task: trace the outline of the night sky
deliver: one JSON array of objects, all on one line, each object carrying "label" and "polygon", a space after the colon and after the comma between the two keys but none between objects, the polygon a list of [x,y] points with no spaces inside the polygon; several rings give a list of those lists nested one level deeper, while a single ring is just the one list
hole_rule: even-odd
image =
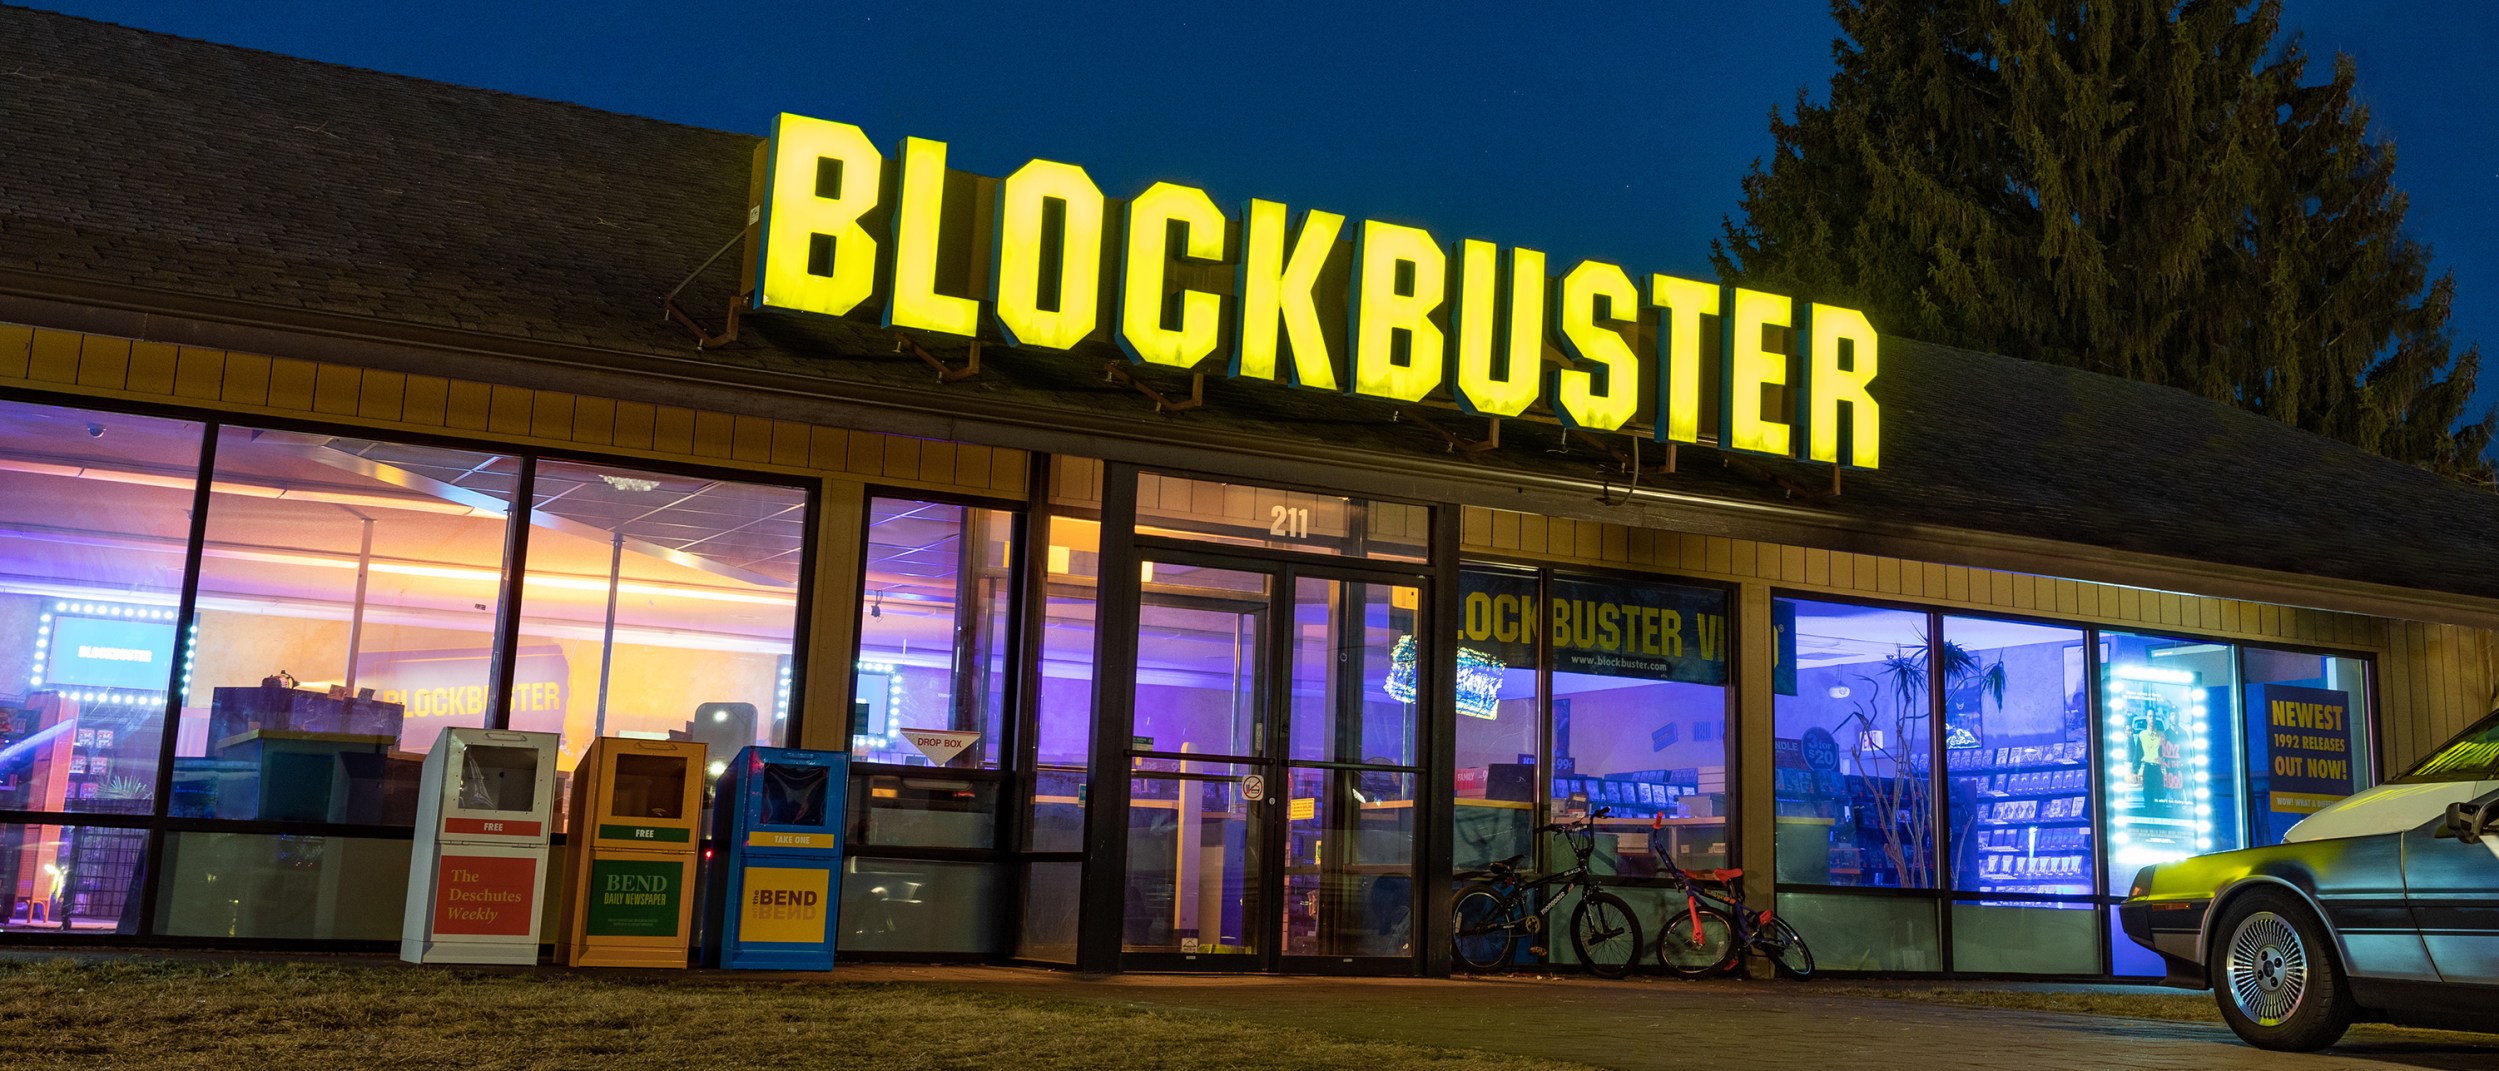
[{"label": "night sky", "polygon": [[[952,167],[1000,176],[1036,155],[1081,164],[1114,196],[1166,179],[1203,186],[1222,204],[1253,197],[1424,226],[1445,242],[1468,236],[1543,249],[1559,264],[1594,255],[1634,269],[1710,277],[1709,248],[1750,161],[1769,152],[1768,110],[1825,91],[1834,29],[1825,0],[1765,0],[1736,4],[1375,3],[906,2],[678,4],[615,0],[513,3],[452,0],[390,5],[209,0],[42,3],[29,5],[197,38],[760,135],[779,110],[856,123],[884,146],[911,134],[949,142]],[[2399,146],[2398,182],[2412,197],[2409,226],[2457,279],[2456,349],[2478,340],[2493,353],[2481,381],[2483,404],[2499,398],[2499,182],[2499,10],[2485,0],[2357,4],[2291,0],[2285,22],[2304,33],[2320,78],[2338,49],[2353,54],[2378,131]]]}]

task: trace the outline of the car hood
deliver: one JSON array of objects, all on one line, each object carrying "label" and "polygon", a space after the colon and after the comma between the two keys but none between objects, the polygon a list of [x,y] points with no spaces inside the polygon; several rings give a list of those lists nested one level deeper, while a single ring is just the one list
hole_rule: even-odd
[{"label": "car hood", "polygon": [[2499,788],[2499,781],[2477,782],[2440,782],[2380,785],[2336,802],[2295,824],[2284,837],[2287,843],[2405,832],[2438,818],[2450,803],[2472,800]]}]

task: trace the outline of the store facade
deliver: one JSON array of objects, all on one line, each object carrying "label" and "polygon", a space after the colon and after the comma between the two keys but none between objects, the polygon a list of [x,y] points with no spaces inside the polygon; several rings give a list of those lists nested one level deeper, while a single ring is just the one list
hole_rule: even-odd
[{"label": "store facade", "polygon": [[[1815,323],[1769,335],[1796,387],[1792,460],[1738,450],[1731,420],[1674,421],[1678,382],[1639,357],[1506,417],[1521,375],[1489,360],[1445,389],[1404,381],[1425,325],[1465,334],[1462,313],[1388,331],[1377,363],[1359,358],[1362,317],[1326,327],[1353,396],[1193,372],[1235,330],[1195,333],[1187,290],[1218,273],[1176,251],[1145,317],[1169,337],[1112,339],[1113,313],[1052,346],[1050,317],[1000,313],[1013,241],[1003,183],[930,166],[926,142],[891,159],[889,190],[908,188],[916,153],[958,203],[1002,206],[994,216],[926,212],[932,285],[909,306],[885,251],[852,308],[753,298],[771,287],[770,248],[737,227],[749,198],[770,204],[771,154],[750,140],[9,11],[37,67],[135,47],[233,144],[203,153],[209,176],[240,186],[278,164],[353,189],[357,164],[293,148],[291,107],[422,118],[504,153],[482,211],[533,241],[640,214],[674,223],[647,241],[580,239],[572,260],[589,284],[496,259],[522,242],[475,237],[483,252],[393,251],[418,307],[380,294],[374,264],[337,257],[307,267],[262,260],[244,236],[321,230],[260,201],[180,256],[228,267],[231,294],[63,222],[74,215],[30,194],[6,222],[31,236],[0,266],[0,942],[377,947],[399,934],[415,763],[446,725],[497,725],[562,733],[567,769],[591,738],[644,735],[849,750],[854,759],[840,947],[848,956],[1020,960],[1089,970],[1445,971],[1451,876],[1494,859],[1550,856],[1532,830],[1601,806],[1600,866],[1615,889],[1656,917],[1655,850],[1687,867],[1743,866],[1750,895],[1794,920],[1830,968],[2077,976],[2152,973],[2110,919],[2133,869],[2161,858],[2278,839],[2287,825],[2397,769],[2489,707],[2499,594],[2357,551],[2296,568],[2246,474],[2205,475],[2128,432],[2129,413],[2259,455],[2319,454],[2298,476],[2354,510],[2406,502],[2412,525],[2453,530],[2425,553],[2490,563],[2485,497],[2161,390],[1863,335],[1856,406],[1816,407]],[[2052,400],[2093,476],[1955,391]],[[1719,352],[1715,287],[1678,352],[1671,300],[1617,333],[1627,354]],[[1064,244],[1083,199],[1035,197],[1031,236]],[[1320,244],[1349,306],[1364,302],[1352,236]],[[244,99],[233,63],[274,84],[318,84],[286,105]],[[353,231],[411,225],[382,208],[301,240],[347,249]],[[799,276],[841,283],[842,245],[800,244]],[[2216,489],[2193,503],[2119,496],[2132,478]],[[393,134],[444,190],[479,178],[426,154],[422,136]],[[1610,393],[1637,379],[1617,423],[1655,436],[1585,434]],[[254,710],[286,705],[321,728],[284,734],[249,729]],[[2052,525],[2010,515],[2022,495],[2087,504]],[[909,211],[815,220],[896,237]],[[578,179],[608,153],[684,164]],[[1426,271],[1390,264],[1381,299],[1415,299]],[[331,279],[327,295],[287,305],[266,280]],[[51,102],[127,141],[103,100]],[[1694,362],[1701,398],[1742,372],[1727,360]],[[1067,314],[1073,290],[1036,284],[1028,313]],[[725,239],[756,266],[742,280],[704,260]],[[2007,473],[1998,490],[1969,495],[1950,465]],[[121,209],[141,229],[175,219],[172,198]],[[1119,309],[1125,273],[1114,259],[1092,288]],[[943,327],[948,300],[975,302],[969,334]],[[1067,271],[1067,256],[1034,253],[1032,278]],[[2215,517],[2216,540],[2181,527],[2182,512]],[[14,116],[30,148],[45,144],[40,116]],[[1188,250],[1187,204],[1162,232]]]}]

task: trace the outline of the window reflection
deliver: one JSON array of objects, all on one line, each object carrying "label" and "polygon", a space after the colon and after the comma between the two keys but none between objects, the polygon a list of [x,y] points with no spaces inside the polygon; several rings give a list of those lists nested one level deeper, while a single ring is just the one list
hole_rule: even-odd
[{"label": "window reflection", "polygon": [[502,594],[510,498],[520,463],[512,457],[318,434],[228,427],[220,432],[201,569],[197,646],[178,744],[171,813],[185,817],[386,824],[412,823],[420,763],[443,727],[491,724],[494,630]]},{"label": "window reflection", "polygon": [[1776,649],[1774,700],[1778,879],[1784,884],[1933,888],[1936,884],[1931,790],[1928,616],[1924,613],[1839,603],[1784,599],[1773,602]]},{"label": "window reflection", "polygon": [[[168,691],[178,687],[176,606],[180,596],[203,428],[195,423],[0,401],[0,810],[141,814],[152,810]],[[51,827],[0,827],[0,865],[12,851],[33,862],[0,872],[17,875],[15,906],[50,896],[43,870],[57,844]],[[119,831],[101,830],[70,839],[85,843],[111,840]]]},{"label": "window reflection", "polygon": [[1000,763],[1000,730],[1011,667],[1007,663],[1011,612],[1012,513],[946,503],[879,498],[870,501],[862,586],[859,642],[851,724],[853,753],[859,762],[994,769]]},{"label": "window reflection", "polygon": [[557,800],[569,801],[569,774],[594,739],[602,736],[701,741],[708,746],[707,783],[745,745],[782,745],[786,739],[786,691],[797,618],[806,500],[800,489],[603,465],[547,461],[537,465],[509,728],[561,733]]}]

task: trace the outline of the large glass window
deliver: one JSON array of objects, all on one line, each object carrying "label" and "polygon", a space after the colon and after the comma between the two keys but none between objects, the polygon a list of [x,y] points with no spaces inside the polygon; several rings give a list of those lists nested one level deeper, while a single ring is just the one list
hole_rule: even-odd
[{"label": "large glass window", "polygon": [[548,461],[537,464],[509,728],[561,733],[560,783],[598,736],[691,740],[706,743],[712,776],[743,746],[784,743],[781,692],[794,647],[807,498],[801,489],[593,464]]},{"label": "large glass window", "polygon": [[1055,515],[1047,520],[1048,553],[1035,716],[1035,785],[1028,848],[1037,851],[1076,851],[1082,849],[1087,763],[1090,752],[1095,679],[1094,659],[1099,568],[1099,522]]},{"label": "large glass window", "polygon": [[1013,515],[1008,512],[939,502],[876,498],[869,505],[851,733],[856,761],[907,765],[994,768],[999,764],[1002,720],[1008,689]]},{"label": "large glass window", "polygon": [[502,595],[510,500],[520,462],[512,457],[313,434],[229,427],[219,434],[200,576],[197,644],[177,750],[170,813],[183,817],[406,825],[414,820],[420,764],[443,727],[491,725],[494,637]]},{"label": "large glass window", "polygon": [[1774,697],[1777,879],[1784,885],[1843,885],[1906,888],[1936,888],[1934,809],[1931,796],[1929,619],[1926,613],[1840,603],[1784,599],[1774,600]]},{"label": "large glass window", "polygon": [[1952,908],[1954,969],[2003,973],[2089,974],[2098,970],[2091,732],[2085,633],[2077,629],[1973,617],[1944,617],[1939,656],[1945,683],[1943,731],[1948,790],[1947,821],[1952,888],[1964,895]]},{"label": "large glass window", "polygon": [[2237,665],[2230,645],[2199,640],[2107,632],[2102,633],[2104,780],[2110,820],[2109,888],[2122,890],[2141,867],[2244,846],[2239,754],[2232,712],[2237,710]]},{"label": "large glass window", "polygon": [[[413,819],[422,760],[443,727],[498,725],[562,733],[567,770],[596,735],[704,740],[719,753],[787,737],[807,498],[793,488],[309,432],[240,427],[217,429],[205,511],[195,512],[206,424],[0,401],[0,812],[0,874],[10,875],[0,927],[247,938],[386,939],[397,934],[406,855],[405,837],[185,829],[165,832],[161,856],[144,860],[156,811],[177,819],[403,827]],[[519,634],[501,639],[518,489],[534,478]],[[178,621],[194,527],[199,534],[195,617]],[[47,823],[25,819],[43,812],[133,815]],[[137,918],[147,881],[160,892],[154,919]]]},{"label": "large glass window", "polygon": [[2250,811],[2253,818],[2252,845],[2278,844],[2297,821],[2369,785],[2370,768],[2368,664],[2357,658],[2249,646],[2242,648]]},{"label": "large glass window", "polygon": [[1648,876],[1657,870],[1652,846],[1669,852],[1685,868],[1716,868],[1727,860],[1727,594],[1717,589],[1554,575],[1537,620],[1549,629],[1553,779],[1549,789],[1556,814],[1583,813],[1599,806],[1610,811],[1600,842],[1618,876]]},{"label": "large glass window", "polygon": [[43,824],[0,824],[0,878],[7,878],[5,916],[0,916],[0,931],[44,933],[139,933],[140,881],[146,872],[141,864],[149,836],[145,829]]},{"label": "large glass window", "polygon": [[[1717,868],[1727,860],[1728,656],[1727,596],[1721,589],[1469,566],[1461,575],[1455,702],[1455,865],[1462,871],[1531,851],[1539,807],[1557,816],[1607,809],[1595,861],[1601,872],[1620,877],[1649,877],[1658,871],[1656,851],[1667,851],[1685,868]],[[1536,769],[1546,754],[1551,775],[1540,783]],[[1550,701],[1538,692],[1550,680]]]},{"label": "large glass window", "polygon": [[390,940],[400,935],[410,856],[408,841],[399,839],[219,832],[177,832],[166,835],[155,933],[207,938]]},{"label": "large glass window", "polygon": [[[2230,645],[2193,639],[2106,632],[2101,634],[2103,766],[2101,771],[2108,826],[2108,889],[2123,890],[2140,867],[2244,846],[2237,725],[2238,662]],[[2159,958],[2118,933],[2112,937],[2113,971],[2124,976],[2161,974]]]},{"label": "large glass window", "polygon": [[[196,423],[0,401],[0,810],[142,814],[152,810],[168,692],[178,686],[176,608],[181,591],[203,428]],[[0,826],[1,850],[41,856],[57,828]],[[40,895],[40,877],[19,875],[18,903]]]},{"label": "large glass window", "polygon": [[1535,573],[1469,567],[1462,572],[1457,684],[1455,700],[1454,868],[1460,871],[1479,870],[1491,862],[1530,853],[1540,793],[1537,777],[1542,710],[1539,702],[1537,580]]}]

